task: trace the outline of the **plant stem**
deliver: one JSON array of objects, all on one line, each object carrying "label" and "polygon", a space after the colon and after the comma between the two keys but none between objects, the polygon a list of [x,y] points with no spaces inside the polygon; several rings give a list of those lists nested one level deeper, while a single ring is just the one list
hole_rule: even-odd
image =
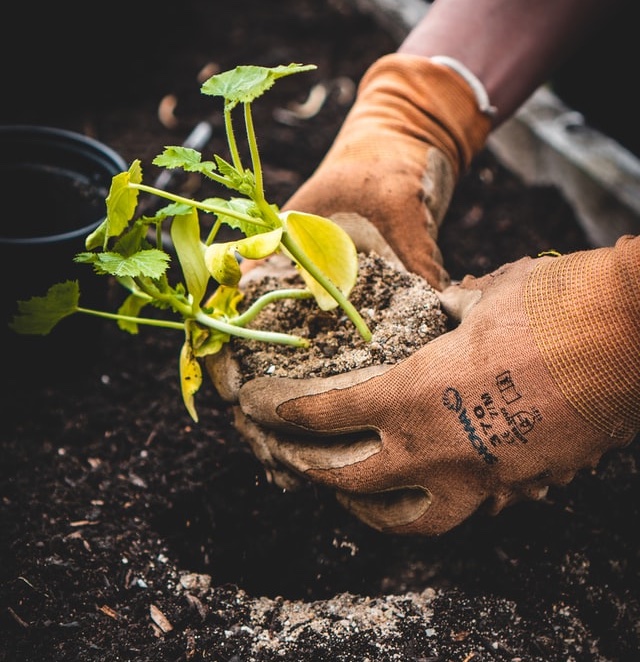
[{"label": "plant stem", "polygon": [[178,330],[184,330],[184,322],[175,322],[168,320],[161,320],[149,318],[143,318],[132,316],[127,316],[120,314],[80,307],[76,308],[77,312],[88,314],[94,316],[117,321],[124,321],[147,326],[152,326],[175,329]]},{"label": "plant stem", "polygon": [[221,321],[210,317],[200,311],[195,314],[195,320],[201,324],[228,334],[237,336],[242,338],[264,342],[289,345],[299,347],[309,347],[309,342],[307,339],[283,333],[262,331],[253,329],[249,329],[230,323]]},{"label": "plant stem", "polygon": [[238,172],[242,172],[242,165],[235,137],[231,113],[231,107],[225,99],[224,112],[224,118],[225,128],[229,150],[232,158],[232,163]]},{"label": "plant stem", "polygon": [[264,200],[264,196],[262,170],[253,121],[251,107],[251,103],[244,103],[244,113],[246,132],[251,158],[255,184],[255,194],[258,198],[258,204]]},{"label": "plant stem", "polygon": [[294,259],[333,297],[356,327],[362,338],[367,342],[371,339],[372,335],[370,330],[359,313],[353,305],[348,299],[320,269],[311,261],[290,236],[288,232],[283,232],[281,242]]},{"label": "plant stem", "polygon": [[273,228],[268,224],[256,217],[241,213],[229,208],[201,202],[146,185],[129,183],[128,186],[172,201],[185,204],[203,211],[216,214],[229,216],[269,230]]},{"label": "plant stem", "polygon": [[[205,326],[226,334],[256,341],[289,345],[297,347],[309,347],[309,340],[297,336],[276,332],[270,332],[244,328],[235,324],[219,320],[208,316],[198,310],[193,317],[196,321]],[[77,312],[112,320],[127,322],[137,325],[152,326],[180,330],[184,330],[185,322],[175,322],[167,320],[129,316],[86,308],[78,307]]]},{"label": "plant stem", "polygon": [[206,246],[210,246],[213,242],[223,222],[217,217],[216,220],[209,233],[205,242],[204,242]]},{"label": "plant stem", "polygon": [[292,299],[308,299],[314,296],[309,290],[297,288],[291,288],[272,291],[265,294],[260,297],[244,312],[232,320],[233,324],[244,326],[254,319],[265,306],[278,300],[287,298]]}]

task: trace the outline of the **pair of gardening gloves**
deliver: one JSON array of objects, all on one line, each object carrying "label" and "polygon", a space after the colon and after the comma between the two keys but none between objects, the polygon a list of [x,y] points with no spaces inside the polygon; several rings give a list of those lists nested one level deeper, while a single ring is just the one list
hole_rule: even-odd
[{"label": "pair of gardening gloves", "polygon": [[277,486],[293,490],[306,480],[332,488],[340,503],[369,526],[390,533],[438,535],[456,526],[480,508],[493,514],[517,500],[543,498],[550,485],[566,485],[581,468],[596,466],[604,452],[629,443],[640,428],[640,238],[624,236],[614,246],[554,257],[523,258],[481,278],[466,276],[460,283],[450,284],[435,239],[458,177],[482,147],[491,128],[470,86],[456,71],[422,57],[392,53],[372,65],[361,82],[356,101],[330,151],[317,170],[288,203],[286,207],[331,217],[348,229],[359,249],[395,255],[407,269],[422,275],[435,288],[455,327],[398,364],[369,367],[327,378],[298,379],[259,377],[239,387],[229,383],[224,361],[212,362],[210,372],[217,389],[234,403],[235,422]]}]

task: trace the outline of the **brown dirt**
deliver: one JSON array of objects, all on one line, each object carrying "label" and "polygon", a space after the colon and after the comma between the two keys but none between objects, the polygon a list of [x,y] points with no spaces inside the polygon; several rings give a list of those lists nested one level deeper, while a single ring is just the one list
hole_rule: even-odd
[{"label": "brown dirt", "polygon": [[[147,331],[133,338],[106,324],[89,325],[78,339],[71,319],[63,327],[74,342],[56,345],[53,355],[42,357],[34,344],[6,347],[19,366],[4,369],[0,479],[2,518],[0,580],[0,659],[9,662],[217,661],[446,662],[635,662],[640,652],[640,560],[635,529],[640,517],[639,449],[637,444],[605,457],[596,471],[582,473],[565,489],[552,489],[545,501],[520,504],[493,518],[481,513],[437,540],[379,535],[343,512],[327,492],[310,485],[294,495],[267,484],[261,467],[231,426],[229,410],[207,382],[198,397],[200,424],[191,422],[180,400],[177,377],[178,335]],[[158,10],[155,3],[135,3],[124,17],[107,9],[86,31],[67,32],[61,6],[49,18],[45,7],[36,26],[23,37],[22,59],[13,52],[0,118],[3,122],[41,122],[89,133],[118,150],[126,159],[141,158],[150,177],[155,173],[149,161],[168,144],[179,144],[198,121],[212,113],[211,100],[199,96],[196,75],[210,61],[224,69],[243,63],[273,65],[295,61],[317,63],[319,70],[276,87],[257,108],[256,123],[266,168],[266,187],[280,205],[311,172],[330,144],[348,105],[333,89],[321,111],[311,119],[282,123],[280,110],[321,81],[358,80],[373,58],[396,47],[391,37],[343,0],[281,0],[276,8],[255,0],[218,4],[187,1]],[[508,261],[552,249],[565,252],[588,246],[571,210],[553,188],[528,188],[502,168],[489,152],[483,152],[460,183],[438,242],[452,277],[482,274]],[[170,92],[178,97],[176,128],[164,127],[157,118],[158,103]],[[219,130],[206,149],[225,152]],[[31,19],[24,3],[14,9]]]},{"label": "brown dirt", "polygon": [[[310,344],[307,348],[296,348],[284,345],[235,340],[231,344],[233,356],[237,359],[243,381],[262,375],[299,378],[332,375],[376,364],[395,363],[409,356],[429,341],[445,332],[447,320],[435,292],[424,279],[416,275],[400,271],[374,253],[359,256],[358,280],[349,298],[373,334],[370,341],[364,340],[353,323],[339,308],[329,311],[320,311],[314,300],[282,300],[264,308],[250,326],[299,336],[308,339]],[[291,277],[282,278],[266,277],[249,283],[245,289],[244,309],[264,293],[283,287],[304,287],[302,280],[295,272]]]}]

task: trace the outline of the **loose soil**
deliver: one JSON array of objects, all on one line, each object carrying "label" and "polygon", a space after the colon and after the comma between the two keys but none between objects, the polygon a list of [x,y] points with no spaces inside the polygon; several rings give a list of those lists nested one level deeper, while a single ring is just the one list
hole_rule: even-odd
[{"label": "loose soil", "polygon": [[[635,662],[640,652],[639,555],[636,530],[640,515],[639,444],[604,457],[597,470],[580,473],[568,487],[551,490],[544,501],[519,504],[494,517],[480,513],[439,539],[379,535],[343,511],[328,492],[311,485],[293,494],[267,483],[260,465],[232,427],[230,410],[207,381],[198,396],[199,424],[189,418],[180,399],[177,376],[179,334],[145,331],[133,338],[104,323],[87,324],[77,336],[69,319],[51,344],[13,343],[4,347],[0,485],[2,515],[0,581],[0,659],[15,662],[317,661],[514,662]],[[211,63],[222,70],[241,64],[316,63],[318,70],[282,81],[255,106],[269,196],[279,205],[308,177],[331,142],[352,99],[348,92],[374,58],[397,47],[389,33],[343,0],[281,0],[276,7],[254,0],[221,4],[186,1],[158,10],[156,4],[134,3],[124,17],[109,10],[86,30],[70,32],[58,5],[29,20],[20,57],[15,52],[0,115],[2,122],[33,122],[70,128],[97,137],[130,160],[141,157],[149,178],[158,175],[150,161],[165,145],[181,143],[199,120],[210,117],[215,131],[207,150],[224,154],[223,136],[210,99],[199,95],[198,72]],[[452,278],[484,274],[505,262],[550,249],[565,252],[589,247],[571,209],[553,188],[526,188],[485,150],[459,184],[438,241]],[[305,102],[311,87],[325,83],[328,95],[318,111],[306,120],[289,104]],[[165,95],[175,95],[176,107],[161,123],[157,110]],[[190,177],[172,182],[182,191],[198,186]]]},{"label": "loose soil", "polygon": [[[412,354],[418,349],[447,330],[447,319],[436,294],[427,281],[417,275],[399,270],[375,253],[359,254],[359,279],[350,295],[349,300],[362,317],[372,334],[370,341],[364,340],[353,323],[340,308],[321,312],[313,299],[300,300],[284,299],[263,309],[250,326],[299,336],[309,340],[309,347],[301,348],[236,339],[231,342],[231,354],[237,360],[241,382],[259,376],[286,376],[296,378],[333,375],[372,365],[396,363]],[[241,311],[263,294],[283,287],[303,289],[304,285],[300,275],[294,274],[279,277],[267,276],[248,283],[244,289],[245,297]]]}]

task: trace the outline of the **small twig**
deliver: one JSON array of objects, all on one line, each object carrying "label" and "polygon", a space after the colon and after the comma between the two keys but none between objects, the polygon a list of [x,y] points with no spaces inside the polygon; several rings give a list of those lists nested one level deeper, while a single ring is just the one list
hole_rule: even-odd
[{"label": "small twig", "polygon": [[7,607],[7,611],[18,624],[25,629],[29,627],[29,624],[20,617],[11,607]]}]

